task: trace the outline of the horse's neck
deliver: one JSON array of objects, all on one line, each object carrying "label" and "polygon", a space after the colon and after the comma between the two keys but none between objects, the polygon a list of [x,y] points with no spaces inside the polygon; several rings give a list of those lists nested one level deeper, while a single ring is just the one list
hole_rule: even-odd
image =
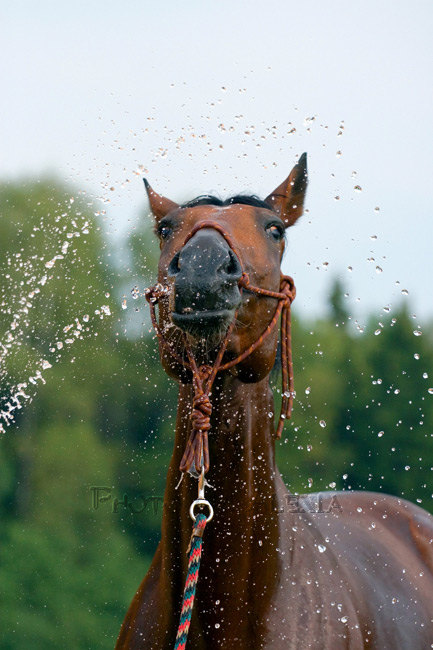
[{"label": "horse's neck", "polygon": [[[226,592],[227,582],[236,579],[239,585],[243,582],[246,590],[248,581],[265,591],[272,586],[271,574],[277,575],[279,535],[277,508],[277,487],[281,481],[275,466],[273,435],[273,398],[267,379],[255,384],[245,384],[230,375],[217,378],[211,397],[213,408],[209,438],[210,468],[207,478],[212,487],[206,489],[206,498],[212,503],[215,513],[214,519],[207,525],[204,538],[207,558],[211,558],[215,568],[219,569],[211,578],[214,584],[220,581],[220,589]],[[193,500],[197,498],[197,480],[186,474],[176,490],[180,476],[179,466],[191,429],[190,418],[192,395],[192,386],[181,385],[180,390],[174,451],[167,478],[162,529],[162,567],[172,586],[179,590],[184,579],[187,559],[186,552],[192,529],[189,509]],[[266,573],[262,570],[266,560]]]}]

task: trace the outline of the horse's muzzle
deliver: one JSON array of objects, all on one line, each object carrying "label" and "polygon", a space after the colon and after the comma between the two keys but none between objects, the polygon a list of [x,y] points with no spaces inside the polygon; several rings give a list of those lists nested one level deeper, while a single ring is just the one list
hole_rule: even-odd
[{"label": "horse's muzzle", "polygon": [[203,228],[194,235],[173,258],[167,271],[174,280],[174,308],[172,312],[172,319],[174,324],[188,333],[201,338],[206,338],[215,333],[224,333],[232,320],[241,300],[241,295],[238,284],[242,274],[242,268],[237,257],[219,232],[211,228]]}]

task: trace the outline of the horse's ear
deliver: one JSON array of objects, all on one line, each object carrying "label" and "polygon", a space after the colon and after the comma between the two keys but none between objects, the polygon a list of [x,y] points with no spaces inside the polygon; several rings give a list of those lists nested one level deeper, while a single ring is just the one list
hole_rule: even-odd
[{"label": "horse's ear", "polygon": [[171,200],[160,195],[153,190],[147,180],[143,179],[144,183],[147,193],[151,209],[153,214],[158,221],[170,212],[174,210],[180,206]]},{"label": "horse's ear", "polygon": [[294,167],[286,180],[280,185],[266,198],[266,202],[270,204],[279,215],[287,227],[292,226],[297,220],[302,215],[308,180],[307,169],[307,154],[303,153]]}]

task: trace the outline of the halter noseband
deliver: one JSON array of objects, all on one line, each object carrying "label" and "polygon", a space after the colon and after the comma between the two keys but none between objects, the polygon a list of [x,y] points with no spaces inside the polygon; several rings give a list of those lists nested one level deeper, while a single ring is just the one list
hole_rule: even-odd
[{"label": "halter noseband", "polygon": [[290,418],[293,404],[293,372],[291,342],[291,328],[290,307],[296,295],[296,291],[293,279],[281,273],[280,292],[275,292],[250,285],[249,276],[245,271],[239,254],[230,236],[219,223],[210,220],[206,220],[196,225],[187,236],[182,247],[202,228],[212,228],[221,234],[240,263],[242,275],[238,283],[240,293],[245,290],[260,296],[272,297],[278,300],[278,305],[270,322],[258,339],[236,358],[223,364],[223,357],[236,322],[237,310],[225,335],[213,365],[197,365],[188,340],[184,339],[188,362],[174,351],[171,343],[165,338],[156,319],[155,306],[160,299],[168,295],[170,288],[159,284],[146,290],[145,296],[149,304],[152,323],[159,340],[175,360],[191,371],[194,391],[193,406],[191,416],[192,430],[180,464],[180,472],[190,471],[195,464],[195,470],[199,473],[208,471],[210,466],[208,440],[212,407],[210,399],[211,389],[217,373],[232,368],[241,362],[256,350],[275,327],[281,313],[281,352],[282,374],[282,404],[275,436],[280,439],[285,420]]}]

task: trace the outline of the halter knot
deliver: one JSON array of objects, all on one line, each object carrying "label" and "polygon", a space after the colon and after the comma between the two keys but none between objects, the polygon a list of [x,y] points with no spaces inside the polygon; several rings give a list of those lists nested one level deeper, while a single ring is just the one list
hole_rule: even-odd
[{"label": "halter knot", "polygon": [[200,472],[203,467],[206,473],[210,466],[209,460],[208,431],[211,429],[210,418],[212,411],[212,405],[208,394],[199,386],[194,381],[195,394],[193,398],[193,405],[190,417],[192,428],[187,444],[186,448],[181,461],[180,468],[181,472],[190,471],[192,467],[196,472]]},{"label": "halter knot", "polygon": [[291,303],[292,303],[296,296],[296,289],[293,278],[289,276],[283,275],[281,278],[281,293],[285,294],[286,299],[289,303],[289,307]]},{"label": "halter knot", "polygon": [[158,302],[160,298],[168,294],[170,288],[165,286],[160,283],[158,283],[152,287],[146,289],[144,293],[146,299],[150,304],[154,304]]},{"label": "halter knot", "polygon": [[250,283],[249,274],[244,271],[238,283],[238,285],[239,287],[248,288]]},{"label": "halter knot", "polygon": [[198,371],[199,377],[202,383],[207,382],[212,372],[212,367],[209,365],[201,365],[198,369]]},{"label": "halter knot", "polygon": [[192,429],[198,432],[209,431],[210,429],[210,418],[212,411],[212,406],[208,395],[203,393],[204,394],[195,395],[193,399],[193,407],[191,415]]}]

